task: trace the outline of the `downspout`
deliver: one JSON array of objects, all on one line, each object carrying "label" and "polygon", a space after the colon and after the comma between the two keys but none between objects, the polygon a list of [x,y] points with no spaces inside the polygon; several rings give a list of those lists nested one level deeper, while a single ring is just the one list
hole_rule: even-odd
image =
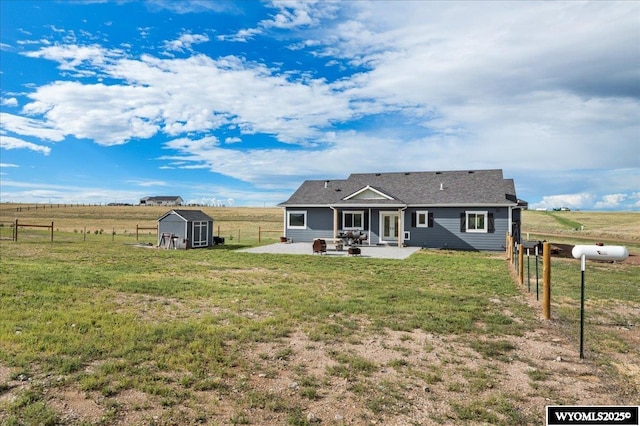
[{"label": "downspout", "polygon": [[283,236],[286,238],[288,238],[287,231],[287,208],[286,206],[282,208],[284,213],[283,216]]},{"label": "downspout", "polygon": [[512,215],[512,211],[513,207],[509,205],[508,210],[508,233],[511,237],[512,236],[513,222]]},{"label": "downspout", "polygon": [[398,210],[399,218],[399,228],[398,243],[398,247],[403,247],[404,243],[404,212],[408,207],[406,206]]},{"label": "downspout", "polygon": [[371,246],[371,229],[372,219],[371,212],[371,208],[369,208],[369,219],[368,234],[367,238],[368,242],[368,245]]}]

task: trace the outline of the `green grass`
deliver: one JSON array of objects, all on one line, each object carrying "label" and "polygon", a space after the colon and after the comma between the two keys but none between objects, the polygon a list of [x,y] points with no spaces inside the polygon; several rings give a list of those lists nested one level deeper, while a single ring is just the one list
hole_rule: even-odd
[{"label": "green grass", "polygon": [[[535,327],[537,314],[522,300],[520,291],[509,273],[509,265],[501,254],[436,251],[422,251],[404,261],[360,258],[250,254],[233,251],[245,245],[237,242],[207,250],[172,251],[138,248],[108,235],[95,234],[81,242],[74,232],[61,232],[53,243],[36,235],[16,242],[0,240],[0,365],[10,369],[13,377],[62,377],[50,386],[75,389],[102,397],[110,418],[117,418],[119,407],[114,398],[126,391],[136,391],[155,398],[170,411],[191,403],[202,391],[237,401],[223,423],[249,424],[251,409],[287,414],[287,424],[307,424],[304,406],[249,385],[257,363],[285,365],[297,355],[295,349],[278,343],[297,332],[305,333],[314,346],[327,347],[326,354],[335,364],[314,376],[297,365],[298,394],[307,402],[322,398],[325,383],[343,378],[373,416],[400,413],[408,407],[402,393],[405,385],[417,380],[455,392],[481,392],[496,385],[496,371],[464,370],[462,381],[450,381],[437,365],[432,371],[417,371],[407,358],[412,353],[395,348],[396,358],[380,365],[362,356],[330,348],[334,343],[362,343],[389,330],[407,332],[401,342],[411,341],[410,333],[417,329],[438,336],[450,334],[491,362],[507,362],[515,347],[505,339],[509,336],[521,336]],[[587,348],[605,364],[611,352],[632,353],[636,349],[616,334],[616,326],[638,324],[633,312],[620,306],[640,306],[637,266],[589,263],[587,275]],[[553,260],[553,315],[564,325],[575,343],[578,334],[579,264],[571,260]],[[48,404],[42,388],[34,386],[17,393],[17,398],[0,405],[0,421],[9,424],[54,424],[63,422]],[[505,396],[482,396],[452,407],[456,419],[463,422],[475,415],[489,423],[506,424],[523,420],[514,401]],[[402,373],[405,382],[386,381],[378,389],[370,377],[382,367]],[[255,354],[258,362],[247,357],[258,344],[274,344],[275,351]],[[261,370],[267,379],[278,379],[277,368]],[[530,380],[543,382],[546,375],[530,373]],[[0,393],[11,391],[5,383],[0,383]],[[217,407],[208,405],[204,413],[214,413]],[[185,422],[198,420],[187,416]]]}]

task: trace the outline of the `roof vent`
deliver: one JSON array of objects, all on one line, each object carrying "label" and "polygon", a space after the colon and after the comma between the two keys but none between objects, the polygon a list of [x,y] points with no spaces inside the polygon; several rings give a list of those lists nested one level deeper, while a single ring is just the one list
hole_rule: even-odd
[{"label": "roof vent", "polygon": [[407,176],[411,174],[410,172],[405,172],[404,175]]},{"label": "roof vent", "polygon": [[439,171],[436,171],[435,174],[438,175],[443,173]]},{"label": "roof vent", "polygon": [[326,189],[328,186],[329,181],[327,179],[324,183],[324,188]]},{"label": "roof vent", "polygon": [[335,191],[337,192],[341,192],[341,189],[340,188],[336,188]]},{"label": "roof vent", "polygon": [[468,174],[472,174],[475,172],[473,171],[468,171]]},{"label": "roof vent", "polygon": [[440,183],[440,188],[439,188],[441,191],[444,190],[444,184],[442,183]]},{"label": "roof vent", "polygon": [[381,174],[380,173],[376,173],[375,176],[380,176]]}]

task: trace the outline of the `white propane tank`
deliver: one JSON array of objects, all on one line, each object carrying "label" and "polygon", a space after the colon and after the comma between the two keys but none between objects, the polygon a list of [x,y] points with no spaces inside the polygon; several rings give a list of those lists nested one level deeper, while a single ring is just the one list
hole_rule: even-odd
[{"label": "white propane tank", "polygon": [[629,254],[627,248],[623,246],[610,246],[588,245],[576,245],[572,250],[573,257],[577,259],[582,257],[584,255],[586,259],[590,260],[611,261],[618,261],[626,259]]}]

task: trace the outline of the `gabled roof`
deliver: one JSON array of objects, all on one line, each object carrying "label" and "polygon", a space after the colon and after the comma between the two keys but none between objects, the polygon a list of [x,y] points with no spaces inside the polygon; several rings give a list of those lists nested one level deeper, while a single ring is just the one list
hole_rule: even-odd
[{"label": "gabled roof", "polygon": [[179,196],[149,196],[151,197],[146,197],[142,198],[142,200],[149,201],[163,202],[164,201],[175,201],[179,199],[183,199]]},{"label": "gabled roof", "polygon": [[[351,174],[346,180],[309,180],[304,182],[289,199],[279,205],[284,207],[291,206],[348,206],[352,205],[365,206],[386,206],[390,207],[423,206],[513,205],[518,204],[513,179],[503,179],[502,169],[482,170],[416,172]],[[369,190],[384,195],[379,198],[360,198],[356,195]]]},{"label": "gabled roof", "polygon": [[213,218],[212,218],[200,210],[192,210],[180,209],[178,210],[172,210],[166,213],[157,220],[159,221],[171,214],[176,214],[186,221],[188,222],[199,221],[213,221]]}]

